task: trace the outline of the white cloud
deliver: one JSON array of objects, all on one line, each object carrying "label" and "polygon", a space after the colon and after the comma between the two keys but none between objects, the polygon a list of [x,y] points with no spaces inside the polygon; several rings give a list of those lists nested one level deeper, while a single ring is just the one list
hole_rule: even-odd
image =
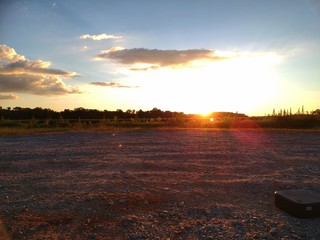
[{"label": "white cloud", "polygon": [[0,45],[0,92],[8,93],[9,92],[15,92],[28,93],[40,95],[62,95],[74,93],[80,93],[81,91],[77,88],[67,86],[63,81],[63,79],[77,76],[76,72],[70,72],[58,69],[49,68],[52,63],[40,60],[29,60],[22,56],[16,53],[14,49],[4,45]]},{"label": "white cloud", "polygon": [[114,39],[118,39],[122,38],[122,36],[110,35],[103,33],[105,34],[95,35],[91,35],[87,34],[80,36],[80,39],[86,39],[99,40]]},{"label": "white cloud", "polygon": [[9,47],[5,45],[0,45],[0,58],[1,62],[3,61],[8,63],[12,63],[18,61],[24,61],[25,59],[25,57],[17,54],[15,50],[14,49]]}]

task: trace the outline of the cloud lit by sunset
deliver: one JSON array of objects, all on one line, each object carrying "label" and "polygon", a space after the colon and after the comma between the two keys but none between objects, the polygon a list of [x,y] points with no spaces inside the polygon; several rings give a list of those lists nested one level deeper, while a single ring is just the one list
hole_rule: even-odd
[{"label": "cloud lit by sunset", "polygon": [[39,95],[63,95],[73,93],[80,93],[80,89],[76,88],[68,87],[63,81],[64,78],[76,77],[76,72],[68,72],[63,70],[50,68],[51,63],[40,60],[27,60],[24,56],[17,54],[15,50],[5,45],[0,45],[0,86],[2,99],[15,100],[19,98],[17,96],[4,93],[11,92],[24,92]]}]

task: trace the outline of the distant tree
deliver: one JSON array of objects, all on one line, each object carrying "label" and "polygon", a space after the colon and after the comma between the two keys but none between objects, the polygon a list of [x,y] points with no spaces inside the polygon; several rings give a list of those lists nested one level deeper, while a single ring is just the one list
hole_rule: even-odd
[{"label": "distant tree", "polygon": [[134,110],[129,109],[125,112],[128,114],[133,114],[134,112]]},{"label": "distant tree", "polygon": [[278,114],[280,116],[282,116],[282,110],[281,108]]},{"label": "distant tree", "polygon": [[312,111],[312,114],[315,115],[320,115],[320,109],[319,109]]},{"label": "distant tree", "polygon": [[150,117],[152,118],[156,118],[161,116],[162,115],[162,111],[161,110],[157,108],[153,108],[150,112]]},{"label": "distant tree", "polygon": [[145,118],[145,116],[144,111],[140,109],[141,110],[137,111],[137,114],[138,118]]}]

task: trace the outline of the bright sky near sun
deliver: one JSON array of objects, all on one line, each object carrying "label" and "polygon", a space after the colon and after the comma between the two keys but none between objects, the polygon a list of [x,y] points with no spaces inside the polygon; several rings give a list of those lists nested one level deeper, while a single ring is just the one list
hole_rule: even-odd
[{"label": "bright sky near sun", "polygon": [[290,109],[294,112],[303,106],[307,112],[320,108],[320,0],[172,0],[153,1],[149,0],[84,0],[30,1],[1,0],[0,5],[0,107],[41,107],[56,110],[73,109],[79,107],[103,110],[129,109],[140,110],[150,110],[155,107],[162,110],[181,111],[188,113],[206,113],[216,111],[227,111],[243,113],[250,115],[261,115],[272,113],[273,109]]}]

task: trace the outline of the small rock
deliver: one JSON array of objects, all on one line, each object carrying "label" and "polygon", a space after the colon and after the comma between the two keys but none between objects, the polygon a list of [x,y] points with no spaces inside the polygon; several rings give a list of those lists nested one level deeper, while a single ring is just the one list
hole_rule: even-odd
[{"label": "small rock", "polygon": [[274,235],[278,234],[279,232],[280,231],[276,228],[271,228],[269,232],[269,234]]},{"label": "small rock", "polygon": [[213,228],[214,227],[210,224],[208,224],[207,227],[207,229],[212,230]]},{"label": "small rock", "polygon": [[89,234],[87,239],[96,239],[96,234],[92,233],[90,234]]},{"label": "small rock", "polygon": [[255,232],[255,233],[252,234],[252,238],[254,239],[258,239],[259,238],[259,234]]},{"label": "small rock", "polygon": [[39,225],[39,227],[44,228],[46,228],[50,226],[50,224],[46,223],[42,223],[44,224]]},{"label": "small rock", "polygon": [[249,221],[246,219],[242,220],[241,221],[242,224],[247,224]]},{"label": "small rock", "polygon": [[113,200],[108,200],[108,204],[111,205],[115,204],[114,203]]},{"label": "small rock", "polygon": [[126,202],[126,199],[124,198],[120,198],[119,200],[118,198],[118,203],[122,203],[121,204]]},{"label": "small rock", "polygon": [[206,209],[205,211],[207,215],[211,215],[212,213],[213,212],[209,209]]},{"label": "small rock", "polygon": [[167,217],[168,213],[168,211],[163,211],[159,213],[159,217],[163,217],[161,218]]}]

